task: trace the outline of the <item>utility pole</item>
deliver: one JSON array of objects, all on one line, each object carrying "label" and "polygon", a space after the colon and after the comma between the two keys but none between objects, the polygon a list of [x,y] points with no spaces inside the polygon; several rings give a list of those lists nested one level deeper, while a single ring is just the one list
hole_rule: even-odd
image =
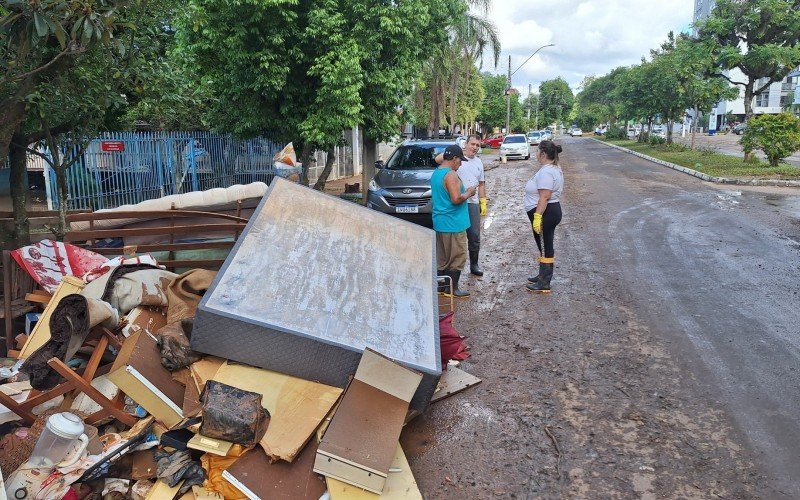
[{"label": "utility pole", "polygon": [[548,44],[538,48],[513,72],[511,70],[511,57],[509,54],[508,61],[508,73],[507,80],[506,101],[507,105],[506,122],[506,134],[510,133],[510,101],[511,81],[511,77],[520,69],[541,50],[545,48],[554,46],[554,44]]},{"label": "utility pole", "polygon": [[508,71],[506,93],[506,102],[507,106],[506,115],[506,135],[510,134],[510,105],[511,83],[511,75],[512,77],[511,68],[511,57],[509,54],[508,59]]},{"label": "utility pole", "polygon": [[528,100],[527,119],[527,123],[525,123],[529,126],[530,119],[531,115],[531,101],[532,93],[531,95],[532,90],[532,86],[529,82],[528,95]]}]

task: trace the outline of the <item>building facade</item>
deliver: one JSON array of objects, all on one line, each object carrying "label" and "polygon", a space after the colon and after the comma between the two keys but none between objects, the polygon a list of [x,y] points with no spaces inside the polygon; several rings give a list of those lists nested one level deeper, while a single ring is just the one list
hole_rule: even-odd
[{"label": "building facade", "polygon": [[[766,90],[754,98],[753,109],[754,114],[777,114],[789,108],[795,101],[796,89],[800,80],[800,76],[796,70],[782,81],[774,83]],[[719,130],[726,125],[726,115],[732,115],[733,120],[743,121],[745,113],[743,90],[740,86],[736,86],[740,91],[740,95],[737,99],[718,103],[716,107],[711,111],[709,119],[709,130]],[[695,0],[694,7],[694,24],[708,17],[714,6],[715,0]],[[733,81],[745,81],[747,77],[739,70],[735,68],[726,73]],[[758,82],[755,87],[760,87],[765,82]]]}]

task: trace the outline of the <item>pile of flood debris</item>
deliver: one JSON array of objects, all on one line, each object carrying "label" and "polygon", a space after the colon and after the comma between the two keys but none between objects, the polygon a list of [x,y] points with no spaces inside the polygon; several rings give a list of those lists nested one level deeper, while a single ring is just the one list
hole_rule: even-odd
[{"label": "pile of flood debris", "polygon": [[198,268],[168,271],[150,255],[120,256],[109,260],[72,245],[49,241],[15,250],[15,257],[27,270],[33,262],[50,262],[47,273],[33,272],[43,287],[28,297],[42,306],[42,313],[31,313],[0,369],[0,465],[8,498],[53,499],[118,498],[146,499],[363,498],[422,498],[399,441],[404,424],[435,402],[481,381],[447,364],[469,356],[462,338],[452,327],[453,312],[441,315],[435,286],[434,241],[431,232],[279,179],[275,180],[219,272]]}]

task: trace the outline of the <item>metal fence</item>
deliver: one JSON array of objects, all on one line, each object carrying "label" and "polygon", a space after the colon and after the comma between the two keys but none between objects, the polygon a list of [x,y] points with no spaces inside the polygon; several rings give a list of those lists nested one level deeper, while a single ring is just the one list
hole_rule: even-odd
[{"label": "metal fence", "polygon": [[[261,137],[248,140],[238,140],[231,136],[204,132],[117,132],[104,134],[91,141],[81,158],[67,170],[68,197],[68,209],[100,209],[135,203],[168,195],[261,181],[268,183],[276,176],[286,172],[274,169],[273,158],[284,146]],[[354,165],[352,147],[336,147],[336,159],[329,180],[359,174]],[[49,169],[48,201],[53,210],[58,208],[58,193],[55,172]],[[309,170],[310,181],[314,183],[324,167],[326,152],[317,152]]]},{"label": "metal fence", "polygon": [[[190,133],[180,132],[118,132],[104,134],[90,143],[80,159],[67,170],[68,209],[100,209],[135,203],[168,195],[260,181],[269,183],[277,173],[273,166],[273,157],[283,147],[262,137],[243,141],[229,136],[203,132]],[[49,196],[54,208],[58,207],[57,185],[54,172],[49,169]]]}]

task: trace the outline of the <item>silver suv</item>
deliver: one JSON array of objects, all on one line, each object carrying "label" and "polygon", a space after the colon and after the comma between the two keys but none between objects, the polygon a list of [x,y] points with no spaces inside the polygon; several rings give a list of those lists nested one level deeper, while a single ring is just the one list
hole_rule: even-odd
[{"label": "silver suv", "polygon": [[369,185],[366,207],[432,228],[432,210],[430,180],[433,172],[438,166],[435,162],[435,157],[444,151],[446,147],[456,143],[454,140],[408,140],[395,150],[383,167],[379,169]]}]

